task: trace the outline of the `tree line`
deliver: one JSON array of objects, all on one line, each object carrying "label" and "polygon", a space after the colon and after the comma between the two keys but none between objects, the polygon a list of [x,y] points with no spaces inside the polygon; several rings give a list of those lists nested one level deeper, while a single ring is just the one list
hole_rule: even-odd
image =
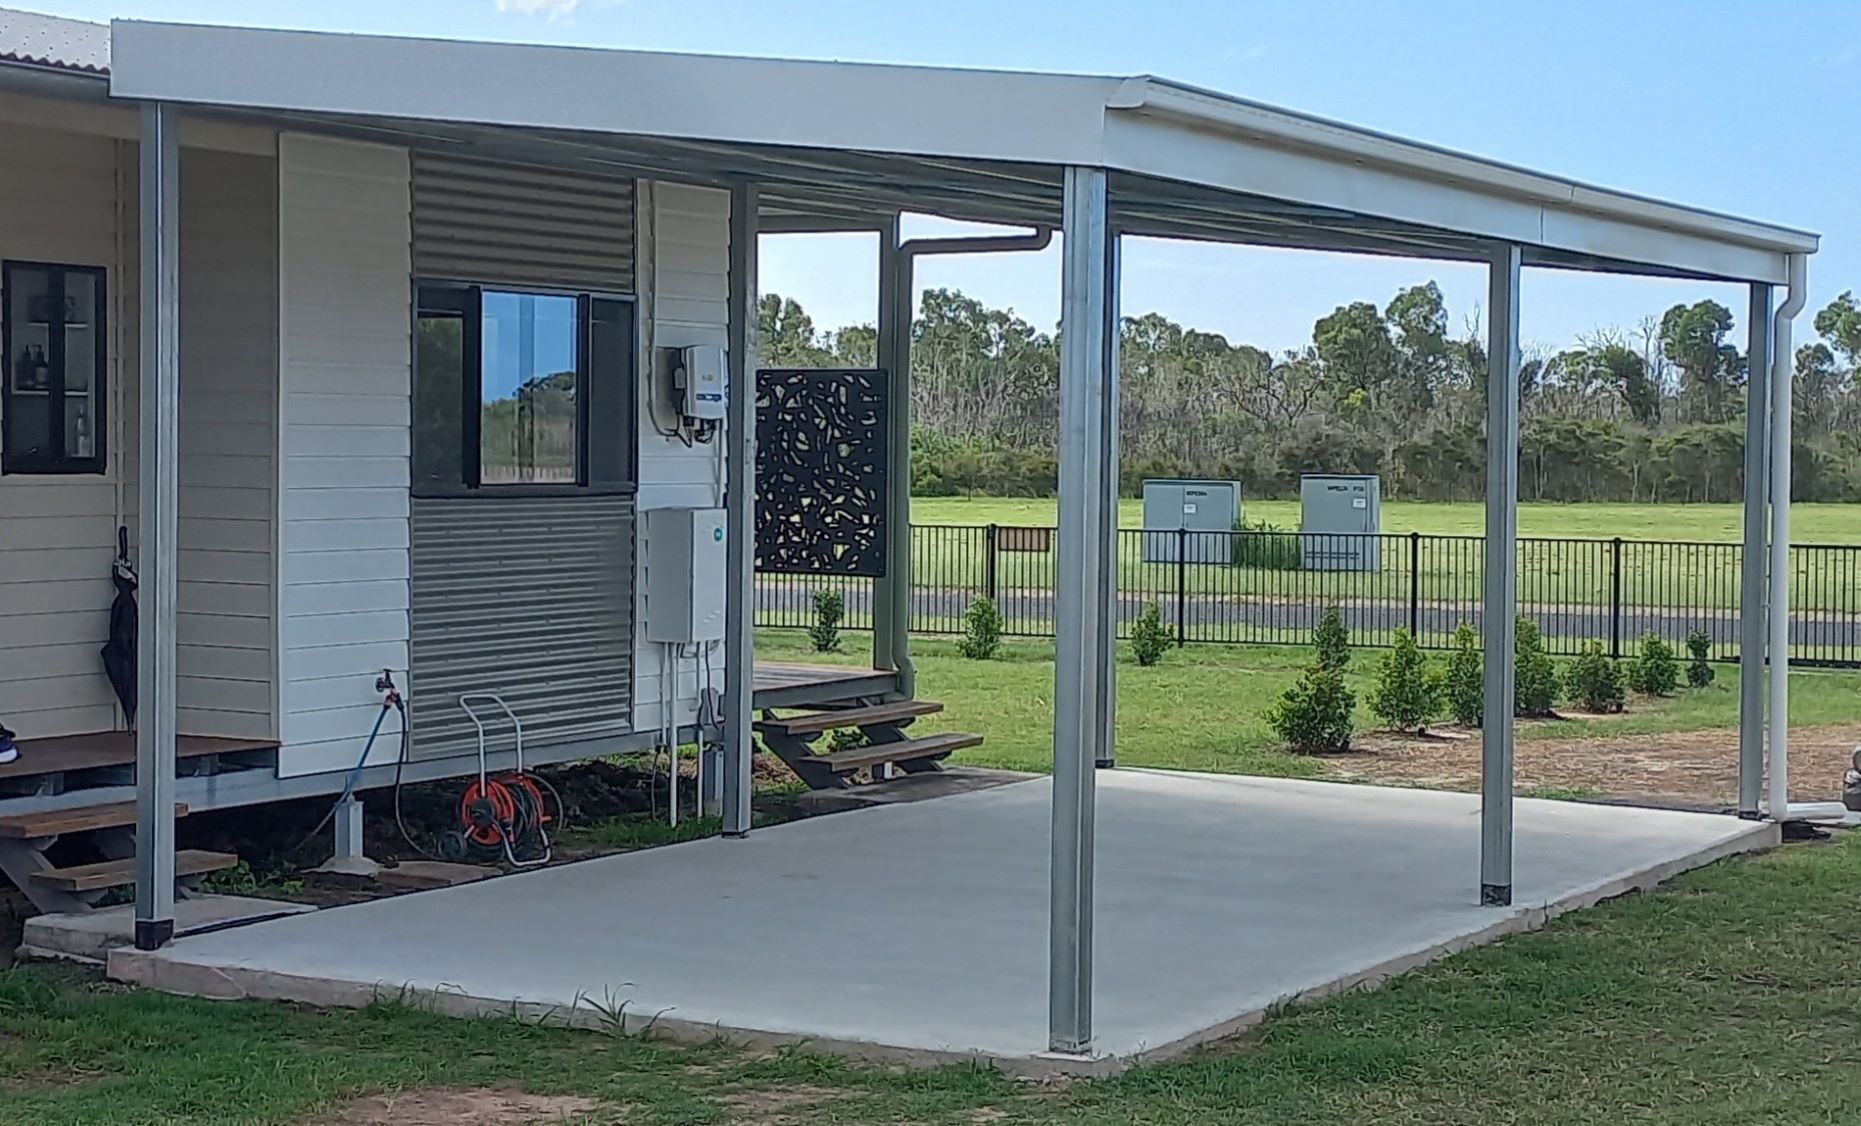
[{"label": "tree line", "polygon": [[[1485,339],[1477,320],[1453,331],[1439,287],[1432,281],[1400,290],[1385,306],[1354,301],[1317,320],[1306,346],[1277,353],[1181,325],[1156,312],[1124,318],[1120,334],[1122,471],[1128,493],[1146,476],[1194,476],[1236,480],[1253,497],[1295,496],[1301,473],[1377,473],[1388,496],[1427,500],[1477,500],[1484,489]],[[1733,312],[1713,300],[1674,306],[1627,329],[1603,329],[1561,350],[1532,349],[1521,366],[1521,498],[1546,501],[1718,502],[1742,497],[1746,360]],[[913,485],[918,494],[1046,495],[1057,486],[1058,336],[952,289],[927,289],[913,324]],[[1796,349],[1793,495],[1803,501],[1861,501],[1861,303],[1845,292],[1811,319],[1816,339]],[[875,366],[876,332],[867,324],[822,333],[795,300],[770,293],[760,299],[760,344],[765,364],[790,367]]]}]

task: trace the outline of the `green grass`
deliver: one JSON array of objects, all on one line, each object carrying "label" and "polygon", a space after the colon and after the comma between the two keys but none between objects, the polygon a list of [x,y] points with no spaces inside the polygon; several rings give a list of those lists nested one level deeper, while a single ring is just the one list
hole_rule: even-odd
[{"label": "green grass", "polygon": [[[1117,756],[1126,765],[1309,778],[1324,774],[1323,762],[1283,752],[1261,714],[1288,685],[1311,656],[1304,646],[1191,646],[1171,651],[1157,667],[1139,667],[1124,645],[1119,651]],[[999,660],[974,661],[961,657],[952,641],[919,639],[912,642],[920,697],[945,702],[946,712],[920,721],[913,730],[953,729],[984,734],[987,743],[957,756],[960,761],[1023,770],[1048,771],[1052,760],[1053,645],[1042,641],[1009,641]],[[1521,725],[1518,738],[1550,740],[1691,731],[1735,727],[1738,701],[1735,671],[1727,666],[1712,686],[1657,700],[1637,698],[1627,713],[1572,722]],[[1853,722],[1861,712],[1861,673],[1804,670],[1791,673],[1791,723],[1817,725]],[[840,655],[813,654],[801,633],[762,630],[758,635],[758,653],[772,660],[823,660],[863,665],[869,657],[869,636],[848,631]],[[1347,677],[1359,700],[1356,722],[1361,731],[1376,725],[1365,704],[1380,650],[1358,649]]]},{"label": "green grass", "polygon": [[[787,1121],[832,1124],[1227,1126],[1510,1124],[1565,1126],[1629,1122],[1678,1126],[1788,1126],[1861,1121],[1861,980],[1854,971],[1854,935],[1861,933],[1861,837],[1721,862],[1660,889],[1561,918],[1543,930],[1456,956],[1367,992],[1283,1011],[1243,1041],[1105,1081],[1049,1086],[1019,1084],[980,1067],[879,1071],[795,1051],[753,1056],[720,1046],[684,1049],[628,1037],[542,1028],[508,1019],[452,1020],[387,1002],[359,1011],[320,1012],[265,1002],[216,1003],[127,990],[67,971],[33,966],[0,972],[0,1123],[22,1126],[279,1126],[328,1120],[344,1098],[430,1086],[505,1087],[602,1099],[593,1121],[651,1126]],[[745,1113],[745,1099],[768,1098],[787,1118]]]}]

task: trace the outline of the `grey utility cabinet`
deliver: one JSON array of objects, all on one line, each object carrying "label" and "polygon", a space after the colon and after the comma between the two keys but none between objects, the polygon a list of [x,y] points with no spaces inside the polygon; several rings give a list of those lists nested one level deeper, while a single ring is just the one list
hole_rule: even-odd
[{"label": "grey utility cabinet", "polygon": [[1242,511],[1240,486],[1237,482],[1189,479],[1146,479],[1142,487],[1145,534],[1142,555],[1146,563],[1190,563],[1223,564],[1231,562],[1230,536]]},{"label": "grey utility cabinet", "polygon": [[1380,478],[1374,475],[1307,474],[1301,478],[1302,521],[1301,526],[1302,567],[1309,570],[1354,571],[1376,571],[1380,569]]}]

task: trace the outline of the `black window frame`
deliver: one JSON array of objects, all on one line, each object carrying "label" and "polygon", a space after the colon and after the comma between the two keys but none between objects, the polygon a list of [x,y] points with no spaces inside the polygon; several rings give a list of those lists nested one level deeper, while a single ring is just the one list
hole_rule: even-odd
[{"label": "black window frame", "polygon": [[[413,390],[414,404],[412,493],[417,497],[538,497],[635,495],[639,486],[639,422],[638,418],[640,347],[639,303],[635,294],[424,278],[414,281]],[[576,406],[576,483],[524,482],[485,484],[482,479],[483,296],[488,293],[576,298],[577,305]],[[429,312],[459,316],[462,321],[461,359],[459,481],[440,483],[421,477],[419,321]],[[623,410],[608,438],[625,442],[624,481],[592,481],[590,447],[596,439],[593,410],[595,305],[598,301],[624,306],[626,331],[625,369],[612,394]]]},{"label": "black window frame", "polygon": [[[0,475],[103,475],[108,473],[109,371],[108,270],[103,266],[18,259],[0,260]],[[45,272],[50,280],[47,297],[57,314],[57,324],[62,327],[66,275],[89,275],[93,280],[93,305],[90,327],[93,337],[93,364],[90,392],[92,455],[72,456],[66,450],[66,333],[47,331],[49,381],[46,390],[48,425],[52,451],[38,456],[22,455],[12,433],[17,414],[14,401],[15,328],[13,313],[14,276],[19,271]]]}]

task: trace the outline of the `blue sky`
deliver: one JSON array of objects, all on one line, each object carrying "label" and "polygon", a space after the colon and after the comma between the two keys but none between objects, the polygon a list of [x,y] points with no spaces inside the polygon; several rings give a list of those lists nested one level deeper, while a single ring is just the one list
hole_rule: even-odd
[{"label": "blue sky", "polygon": [[[1852,141],[1861,115],[1861,2],[1810,0],[1544,0],[1540,3],[1196,0],[936,0],[317,0],[12,0],[20,4],[92,20],[117,16],[658,49],[1111,73],[1152,73],[1613,187],[1820,231],[1825,249],[1811,261],[1811,311],[1861,281],[1861,148]],[[1140,241],[1126,247],[1125,312],[1156,310],[1184,323],[1277,349],[1303,343],[1315,318],[1350,300],[1385,301],[1398,287],[1433,277],[1441,283],[1457,326],[1479,310],[1484,272],[1472,267]],[[1730,287],[1527,271],[1522,320],[1526,343],[1557,347],[1602,325],[1629,325],[1678,301],[1714,297],[1744,315],[1744,295]],[[767,240],[762,288],[797,295],[825,326],[872,319],[875,275],[868,243],[846,238]],[[957,286],[1047,327],[1058,317],[1058,266],[1054,253],[923,262],[924,283]]]}]

